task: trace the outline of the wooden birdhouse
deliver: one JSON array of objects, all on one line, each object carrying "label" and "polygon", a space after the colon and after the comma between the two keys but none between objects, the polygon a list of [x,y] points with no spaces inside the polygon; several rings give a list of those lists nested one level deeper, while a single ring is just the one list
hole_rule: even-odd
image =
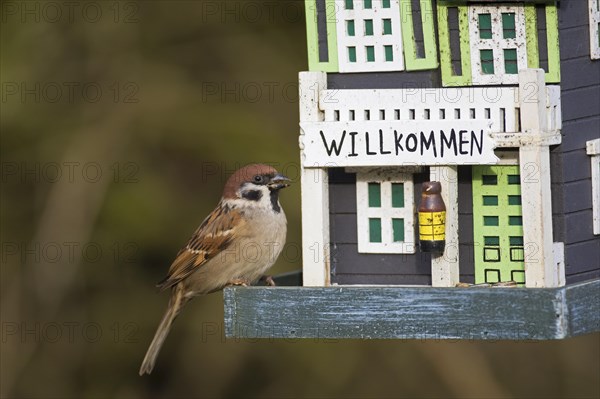
[{"label": "wooden birdhouse", "polygon": [[[300,155],[302,170],[303,287],[230,289],[225,292],[228,336],[257,337],[293,337],[539,339],[561,338],[600,330],[600,0],[478,0],[306,0],[306,13],[309,71],[300,73]],[[431,187],[441,196],[444,210],[422,208],[422,191]],[[442,240],[444,244],[424,245],[424,240]]]}]

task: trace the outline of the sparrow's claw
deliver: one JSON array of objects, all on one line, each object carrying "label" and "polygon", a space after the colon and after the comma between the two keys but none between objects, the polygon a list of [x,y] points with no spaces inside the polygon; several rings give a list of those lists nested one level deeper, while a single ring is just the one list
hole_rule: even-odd
[{"label": "sparrow's claw", "polygon": [[240,279],[235,279],[228,282],[227,286],[239,286],[248,287],[248,284],[246,280]]},{"label": "sparrow's claw", "polygon": [[276,286],[276,284],[273,279],[272,276],[268,275],[263,275],[260,279],[260,281],[264,281],[265,282],[267,286],[272,286],[270,287]]}]

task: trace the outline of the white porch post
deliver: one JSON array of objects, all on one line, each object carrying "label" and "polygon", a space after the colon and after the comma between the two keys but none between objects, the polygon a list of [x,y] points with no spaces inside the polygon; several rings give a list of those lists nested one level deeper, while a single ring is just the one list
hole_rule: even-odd
[{"label": "white porch post", "polygon": [[527,69],[519,72],[519,99],[521,107],[521,113],[522,134],[530,136],[534,136],[541,140],[532,140],[519,147],[523,225],[526,287],[558,287],[564,280],[564,269],[560,269],[554,259],[552,221],[550,166],[550,157],[548,145],[542,143],[543,136],[548,134],[547,98],[544,71],[540,69]]},{"label": "white porch post", "polygon": [[[303,168],[304,156],[303,132],[301,129],[299,141],[301,153],[301,197],[302,225],[303,282],[303,286],[330,286],[329,219],[328,175],[327,168]],[[325,72],[299,72],[299,92],[300,121],[314,122],[324,120],[324,115],[319,108],[319,93],[327,88],[327,77]]]},{"label": "white porch post", "polygon": [[430,169],[430,179],[441,183],[442,189],[441,193],[446,207],[446,241],[444,253],[439,256],[432,256],[431,264],[432,272],[432,287],[454,287],[459,281],[459,242],[458,223],[459,219],[458,212],[458,178],[456,166],[432,166]]}]

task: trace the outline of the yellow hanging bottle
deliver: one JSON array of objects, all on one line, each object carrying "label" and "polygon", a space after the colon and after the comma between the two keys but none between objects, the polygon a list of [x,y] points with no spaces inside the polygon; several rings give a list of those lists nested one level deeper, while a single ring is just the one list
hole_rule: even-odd
[{"label": "yellow hanging bottle", "polygon": [[422,189],[421,202],[418,211],[420,247],[422,252],[444,253],[445,244],[445,231],[446,207],[441,195],[441,183],[435,182],[423,182]]}]

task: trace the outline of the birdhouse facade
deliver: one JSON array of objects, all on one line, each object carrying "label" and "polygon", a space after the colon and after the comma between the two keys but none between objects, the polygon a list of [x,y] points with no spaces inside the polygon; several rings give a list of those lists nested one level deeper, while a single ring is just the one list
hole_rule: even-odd
[{"label": "birdhouse facade", "polygon": [[[510,283],[525,287],[555,287],[600,277],[600,16],[599,0],[456,1],[452,0],[306,0],[306,16],[309,71],[300,73],[300,144],[302,168],[303,276],[304,286],[355,285],[405,285],[453,287],[460,283]],[[439,181],[444,208],[424,209],[422,195],[429,185]]]}]

